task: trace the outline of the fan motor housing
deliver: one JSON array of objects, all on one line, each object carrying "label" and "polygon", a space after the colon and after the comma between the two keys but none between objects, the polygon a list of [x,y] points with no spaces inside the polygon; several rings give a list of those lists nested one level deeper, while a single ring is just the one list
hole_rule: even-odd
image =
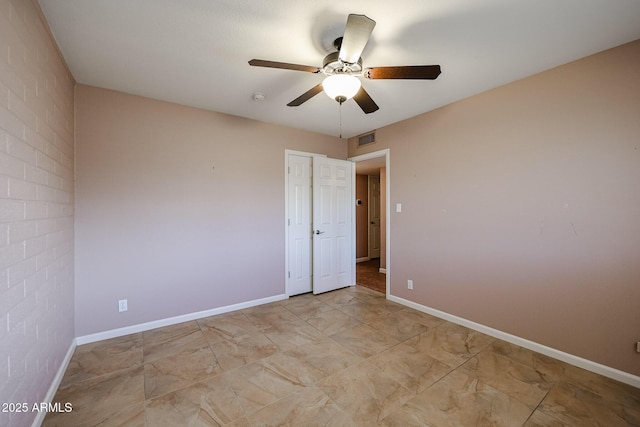
[{"label": "fan motor housing", "polygon": [[344,62],[339,59],[339,52],[332,52],[325,57],[323,61],[323,67],[322,69],[324,74],[328,75],[344,73],[352,74],[353,73],[358,73],[362,72],[362,58],[359,58],[357,63],[350,64]]}]

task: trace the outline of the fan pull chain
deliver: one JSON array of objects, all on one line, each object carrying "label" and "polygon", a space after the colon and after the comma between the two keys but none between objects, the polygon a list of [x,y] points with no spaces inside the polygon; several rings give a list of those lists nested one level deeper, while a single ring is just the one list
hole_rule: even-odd
[{"label": "fan pull chain", "polygon": [[342,102],[339,102],[339,138],[342,139]]}]

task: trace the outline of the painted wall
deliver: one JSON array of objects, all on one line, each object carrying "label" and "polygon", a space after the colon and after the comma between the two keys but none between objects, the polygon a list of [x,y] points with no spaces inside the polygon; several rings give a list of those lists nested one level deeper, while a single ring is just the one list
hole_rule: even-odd
[{"label": "painted wall", "polygon": [[0,426],[30,425],[37,413],[30,411],[32,405],[43,401],[54,378],[72,344],[74,336],[73,219],[74,188],[73,175],[74,153],[74,81],[58,51],[35,1],[27,0],[16,1],[0,0],[0,403],[28,403],[29,411],[25,413],[0,412]]},{"label": "painted wall", "polygon": [[356,207],[356,259],[368,257],[369,248],[368,247],[368,211],[369,207],[368,198],[368,175],[357,174],[355,184],[356,199],[360,199],[363,203]]},{"label": "painted wall", "polygon": [[[80,336],[277,295],[285,294],[284,258],[285,176],[285,149],[313,152],[344,159],[347,151],[347,142],[335,138],[82,85],[77,85],[76,94],[76,334]],[[117,309],[119,299],[128,299],[128,312],[119,313]]]},{"label": "painted wall", "polygon": [[[640,375],[640,355],[634,351],[634,343],[640,339],[640,158],[640,40],[513,83],[376,131],[376,149],[391,147],[391,204],[403,203],[402,213],[391,212],[391,294],[636,375]],[[350,141],[350,156],[364,154],[367,149],[357,149],[356,140]],[[406,290],[407,279],[414,280],[414,291]]]}]

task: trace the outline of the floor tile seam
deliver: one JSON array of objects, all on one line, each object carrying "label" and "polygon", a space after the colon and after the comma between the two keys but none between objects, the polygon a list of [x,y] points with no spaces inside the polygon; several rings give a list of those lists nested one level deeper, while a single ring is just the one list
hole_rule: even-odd
[{"label": "floor tile seam", "polygon": [[[338,342],[330,336],[321,332],[319,332],[323,334],[325,338],[329,340],[334,344],[338,345],[343,351],[359,359],[366,359],[366,358],[357,354],[350,349],[344,346],[340,343]],[[308,344],[300,344],[293,347],[295,348],[306,345]],[[286,356],[286,353],[293,349],[288,349],[283,351],[283,352]],[[343,369],[347,369],[351,366],[347,366],[347,367]],[[291,357],[293,356],[288,356]]]},{"label": "floor tile seam", "polygon": [[[203,383],[214,378],[226,373],[233,369],[226,370],[221,366],[213,350],[209,348],[216,363],[216,367],[220,368],[219,372],[214,373],[210,374],[206,374],[206,378],[202,379],[197,379],[193,381],[188,381],[184,387],[180,387],[176,389],[170,390],[155,396],[147,398],[147,371],[145,368],[143,372],[144,387],[144,391],[145,401],[153,399],[174,392],[188,388],[198,384]],[[165,360],[164,359],[158,359],[148,363],[150,365],[160,360]],[[170,356],[166,358],[173,357],[174,356]]]},{"label": "floor tile seam", "polygon": [[285,307],[287,306],[286,302],[289,300],[284,300],[282,301],[278,301],[239,310],[242,313],[251,320],[250,314],[254,312],[258,312],[266,310],[283,309],[287,310],[290,314],[296,315]]},{"label": "floor tile seam", "polygon": [[227,335],[219,337],[219,339],[215,338],[214,339],[208,338],[205,333],[205,339],[207,343],[208,343],[210,347],[216,344],[223,342],[227,342],[237,344],[241,341],[248,338],[254,337],[257,335],[266,336],[263,331],[257,329],[254,331],[250,331],[240,334],[231,335]]},{"label": "floor tile seam", "polygon": [[538,411],[543,414],[550,417],[555,420],[559,422],[561,422],[561,420],[559,420],[555,417],[549,413],[545,412],[541,406],[543,402],[555,386],[555,383],[545,394],[540,400],[533,410],[531,412],[528,418],[524,421],[523,425],[527,425],[526,424],[533,415]]},{"label": "floor tile seam", "polygon": [[145,391],[143,403],[146,409],[147,405],[151,402],[158,399],[162,398],[171,393],[176,393],[201,384],[206,387],[205,383],[210,380],[217,376],[222,374],[222,373],[212,377],[208,377],[204,379],[200,379],[194,382],[178,388],[171,390],[165,392],[148,398],[146,396],[146,383],[145,381],[144,393]]},{"label": "floor tile seam", "polygon": [[[531,412],[528,418],[536,411],[543,401],[551,391],[555,384],[545,392],[545,394],[540,400],[537,404],[533,405],[523,401],[517,397],[512,394],[484,381],[473,373],[466,371],[461,370],[462,367],[471,361],[471,359],[476,358],[476,356],[472,356],[466,360],[457,367],[444,376],[436,382],[439,382],[451,374],[455,371],[458,371],[462,374],[474,379],[479,383],[494,390],[503,395],[515,400],[531,410]],[[434,383],[429,387],[427,389],[436,384]]]},{"label": "floor tile seam", "polygon": [[295,301],[296,295],[288,300],[290,302],[282,301],[281,307],[285,307],[291,311],[290,307],[296,307],[300,309],[309,308],[306,306],[316,307],[320,306],[324,306],[331,307],[330,305],[315,296],[311,297],[308,301],[297,302]]},{"label": "floor tile seam", "polygon": [[283,308],[284,309],[291,314],[299,319],[301,318],[295,313],[286,307],[286,305],[278,305],[279,308]]},{"label": "floor tile seam", "polygon": [[[299,391],[300,391],[306,387],[303,383],[300,388],[285,395],[267,404],[262,406],[254,411],[248,411],[242,403],[243,398],[238,394],[236,390],[233,386],[229,386],[230,389],[239,401],[241,410],[248,422],[250,416],[276,402],[292,395]],[[250,363],[259,363],[265,361],[263,359],[256,361]],[[241,369],[245,367],[250,364],[242,366],[235,369]],[[267,368],[266,367],[263,363],[263,367]]]},{"label": "floor tile seam", "polygon": [[[198,326],[200,327],[200,330],[205,337],[206,338],[207,337],[207,333],[211,331],[212,330],[216,331],[219,334],[225,336],[229,335],[229,332],[223,329],[220,329],[214,326],[208,326],[204,324],[205,323],[201,324],[198,322]],[[245,320],[255,327],[257,331],[259,329],[258,328],[247,316],[243,314]],[[214,316],[209,316],[212,317],[216,317]],[[222,314],[226,314],[228,313],[224,313]]]},{"label": "floor tile seam", "polygon": [[[376,354],[370,356],[365,359],[369,359],[375,357],[392,350],[393,349],[404,344],[405,345],[409,347],[410,347],[406,342],[410,340],[415,337],[411,337],[392,345],[392,346]],[[422,354],[426,354],[427,353],[419,352]]]},{"label": "floor tile seam", "polygon": [[[97,415],[104,420],[108,420],[114,416],[136,407],[141,406],[144,411],[145,407],[145,400],[143,397],[142,401],[136,402],[131,402],[120,405],[115,410],[111,410],[107,409],[94,412],[94,415]],[[51,415],[55,415],[61,418],[69,417],[69,416],[73,417],[73,411],[78,411],[74,407],[72,412],[68,413],[61,412],[55,413],[51,413]],[[67,424],[65,419],[64,427],[82,426],[86,426],[86,422],[78,422],[74,424]]]},{"label": "floor tile seam", "polygon": [[[375,364],[371,362],[371,358],[375,357],[377,355],[372,355],[358,362],[353,366],[345,368],[341,371],[348,369],[354,369],[363,365],[365,365],[378,375],[382,376],[387,380],[391,382],[405,390],[412,395],[412,398],[419,394],[410,389],[382,370],[378,368]],[[338,373],[334,373],[333,376]]]},{"label": "floor tile seam", "polygon": [[[164,393],[160,395],[149,398],[145,398],[143,402],[143,406],[145,414],[145,421],[147,426],[150,426],[147,417],[147,409],[149,404],[153,401],[162,398],[167,395],[173,393],[177,393],[187,389],[201,384],[205,387],[209,387],[205,383],[214,377],[210,377],[205,379],[201,380],[189,385]],[[243,415],[236,419],[229,421],[234,422],[242,418],[247,418],[247,417],[241,404],[240,407]],[[234,387],[229,387],[230,391],[234,394],[237,399],[240,399],[240,397],[233,388]],[[179,411],[182,415],[183,412]]]},{"label": "floor tile seam", "polygon": [[118,376],[122,374],[127,371],[136,369],[144,365],[142,361],[132,365],[119,369],[103,373],[99,375],[90,376],[79,381],[73,381],[67,385],[64,382],[64,376],[62,383],[58,388],[56,392],[57,393],[60,391],[64,392],[69,388],[83,385],[86,382],[90,381],[101,380],[99,382],[105,381],[103,377],[114,376]]},{"label": "floor tile seam", "polygon": [[[453,367],[447,363],[432,356],[431,356],[433,359],[443,364],[451,369],[444,375],[422,390],[416,394],[416,396],[424,393],[428,390],[436,385],[452,374],[456,371],[462,366],[467,363],[469,359],[466,360],[455,367]],[[460,371],[463,374],[468,375],[461,371]]]},{"label": "floor tile seam", "polygon": [[[267,404],[254,411],[249,414],[244,415],[247,420],[252,425],[250,421],[250,417],[262,410],[290,398],[294,395],[302,392],[306,389],[316,388],[331,402],[337,406],[341,411],[345,410],[337,404],[318,384],[313,384],[308,386],[304,384],[303,388],[294,391]],[[244,408],[242,408],[243,412],[244,414]]]},{"label": "floor tile seam", "polygon": [[[274,356],[273,355],[261,360],[263,368],[272,373],[277,377],[275,378],[280,378],[287,382],[291,383],[295,386],[307,387],[308,385],[304,380],[300,379],[294,375],[292,376],[287,374],[287,372],[282,370],[278,364],[273,364],[270,359]],[[282,356],[289,359],[295,359],[295,357],[289,355],[285,352],[282,352]],[[317,381],[313,380],[310,384],[314,384]],[[318,370],[315,366],[311,365],[312,368]]]},{"label": "floor tile seam", "polygon": [[[476,356],[493,345],[493,343],[498,339],[489,336],[490,338],[489,342],[484,346],[472,355]],[[473,331],[473,333],[488,336],[479,332]]]},{"label": "floor tile seam", "polygon": [[481,353],[490,352],[495,354],[496,356],[504,358],[509,360],[509,362],[514,364],[518,366],[522,366],[526,368],[531,369],[536,372],[540,379],[539,384],[544,385],[549,385],[549,390],[560,380],[556,380],[550,381],[544,379],[545,375],[536,367],[504,354],[493,351],[491,344],[473,356],[475,357],[479,356]]},{"label": "floor tile seam", "polygon": [[[73,417],[72,413],[56,412],[45,415],[45,421],[46,421],[46,417],[51,417],[65,420],[64,421],[64,424],[55,424],[58,425],[62,425],[65,427],[86,427],[87,423],[83,420],[75,421],[77,422],[70,423],[68,419],[69,416]],[[136,404],[131,404],[122,406],[118,410],[114,411],[99,411],[96,415],[103,415],[101,420],[106,421],[114,416],[140,405],[139,403],[134,403]],[[145,412],[144,400],[141,409]],[[146,413],[145,415],[145,424],[146,422]],[[43,422],[44,426],[47,422]],[[94,423],[90,424],[94,426]]]},{"label": "floor tile seam", "polygon": [[[417,320],[411,320],[414,322],[422,325],[426,327],[430,330],[430,329],[434,329],[439,326],[443,323],[447,322],[446,320],[433,317],[435,318],[429,320],[429,325],[426,321],[424,322]],[[397,314],[401,314],[403,315],[408,314],[415,313],[421,316],[423,315],[428,316],[426,313],[423,313],[413,308],[409,307],[403,307],[403,308],[392,313]],[[435,326],[431,323],[436,322],[438,323]]]},{"label": "floor tile seam", "polygon": [[182,328],[188,329],[182,332],[187,333],[189,328],[188,324],[193,324],[196,326],[195,328],[191,327],[191,332],[195,331],[199,328],[197,323],[197,319],[192,320],[186,320],[175,323],[169,324],[151,329],[145,330],[141,332],[143,339],[151,337],[154,335],[163,333],[161,331],[174,331],[173,333],[180,331],[181,327]]},{"label": "floor tile seam", "polygon": [[145,348],[154,347],[160,347],[164,348],[168,345],[176,344],[177,341],[181,340],[195,334],[199,337],[194,337],[187,341],[196,341],[200,339],[200,336],[203,340],[207,340],[202,330],[199,328],[196,330],[192,331],[188,334],[180,335],[176,337],[172,337],[169,339],[162,340],[161,342],[147,342],[148,339],[144,339],[142,344],[143,352],[143,357],[145,352]]},{"label": "floor tile seam", "polygon": [[338,400],[334,400],[322,387],[318,386],[318,388],[330,401],[334,403],[339,410],[348,417],[348,419],[352,421],[353,420],[353,416],[354,414],[347,408],[340,405],[340,401]]},{"label": "floor tile seam", "polygon": [[[393,338],[401,343],[413,339],[422,334],[426,332],[428,332],[428,327],[426,331],[416,332],[409,336],[397,334],[390,334],[385,332],[381,332],[392,338]],[[375,329],[375,325],[369,324],[368,325]],[[425,325],[417,324],[423,326]]]},{"label": "floor tile seam", "polygon": [[372,320],[368,320],[359,316],[356,314],[351,314],[350,312],[339,309],[337,309],[337,310],[346,315],[358,321],[363,324],[369,325],[369,322]]},{"label": "floor tile seam", "polygon": [[217,374],[212,377],[225,374],[231,371],[242,368],[252,363],[258,362],[269,357],[273,356],[279,352],[284,352],[279,347],[270,340],[269,341],[277,350],[276,352],[254,360],[250,360],[247,362],[239,366],[235,366],[230,368],[226,368],[222,366],[217,355],[215,350],[210,346],[210,348],[221,370],[218,374]]},{"label": "floor tile seam", "polygon": [[[414,336],[398,343],[379,353],[368,357],[367,359],[369,359],[377,357],[384,353],[402,345],[406,346],[420,354],[429,358],[434,362],[439,363],[449,368],[448,372],[436,381],[436,382],[448,375],[453,371],[459,368],[469,360],[466,360],[454,367],[453,367],[448,363],[433,356],[429,352],[420,350],[407,343],[416,337]],[[427,388],[431,387],[434,383]],[[419,392],[425,391],[424,389]]]},{"label": "floor tile seam", "polygon": [[260,332],[264,334],[266,330],[268,330],[272,328],[277,330],[279,326],[280,326],[284,323],[294,323],[303,321],[305,320],[296,315],[296,319],[292,320],[281,320],[274,322],[273,320],[265,321],[261,323],[252,321],[252,323]]},{"label": "floor tile seam", "polygon": [[316,318],[319,314],[330,312],[336,310],[332,307],[327,305],[327,309],[323,308],[324,309],[312,310],[306,311],[299,314],[297,314],[300,319],[304,321],[307,321],[312,318]]},{"label": "floor tile seam", "polygon": [[[592,387],[590,387],[585,384],[579,382],[579,381],[568,378],[565,375],[557,381],[555,385],[559,386],[563,384],[570,388],[577,388],[584,392],[595,395],[601,399],[605,403],[609,405],[614,404],[618,404],[622,407],[627,407],[619,399],[618,397],[609,393],[603,393],[599,390],[596,390]],[[625,397],[629,393],[624,393]]]},{"label": "floor tile seam", "polygon": [[[305,325],[307,325],[313,328],[323,335],[325,337],[331,339],[331,336],[327,334],[323,331],[321,330],[317,327],[310,323],[309,322],[310,319],[315,319],[315,317],[313,317],[303,321],[307,324]],[[343,314],[345,314],[344,312]],[[338,333],[337,331],[336,333]],[[333,333],[332,335],[334,335]],[[335,341],[334,339],[333,341]]]},{"label": "floor tile seam", "polygon": [[[186,351],[196,350],[204,347],[208,344],[209,340],[203,334],[201,339],[194,340],[190,342],[186,343],[168,343],[166,346],[160,347],[161,351],[166,351],[166,349],[171,347],[175,347],[175,349],[169,351],[171,356],[177,355]],[[145,358],[145,356],[149,357],[149,350],[145,353],[143,348],[143,361]]]},{"label": "floor tile seam", "polygon": [[[143,366],[145,368],[150,365],[154,367],[155,369],[159,369],[158,368],[155,364],[180,355],[182,353],[178,353],[178,354],[168,356],[161,358],[156,359],[144,363]],[[207,345],[206,347],[201,347],[197,349],[197,351],[205,349],[205,348],[209,350],[216,364],[216,366],[220,366],[219,362],[215,354],[211,348]],[[146,374],[146,369],[145,372]]]},{"label": "floor tile seam", "polygon": [[495,385],[491,384],[486,381],[482,380],[477,374],[477,370],[472,369],[466,370],[462,370],[464,365],[466,365],[471,362],[472,359],[477,359],[477,354],[468,359],[455,369],[460,369],[460,372],[475,379],[479,382],[496,390],[508,396],[521,403],[527,407],[533,407],[533,411],[537,408],[555,385],[555,383],[550,385],[552,386],[545,390],[544,391],[544,395],[537,403],[533,405],[520,399],[511,392],[503,389],[500,385]]},{"label": "floor tile seam", "polygon": [[217,364],[220,368],[221,370],[220,374],[221,374],[233,369],[233,368],[226,370],[220,363],[218,356],[215,351],[215,350],[212,345],[213,343],[209,342],[207,343],[209,347],[209,348],[213,355],[215,359]]},{"label": "floor tile seam", "polygon": [[359,355],[355,353],[340,342],[335,339],[334,337],[345,332],[350,329],[351,329],[356,326],[365,325],[367,325],[361,322],[360,321],[360,325],[357,325],[344,329],[333,334],[328,336],[329,338],[344,349],[353,353],[357,355],[356,356],[366,359],[374,355],[372,355],[364,357]]},{"label": "floor tile seam", "polygon": [[[288,348],[283,348],[274,341],[268,334],[263,331],[261,331],[262,335],[274,346],[278,349],[278,352],[284,352],[288,350]],[[266,357],[270,357],[272,355],[270,355]],[[263,359],[265,358],[261,358],[260,360]]]},{"label": "floor tile seam", "polygon": [[[176,349],[169,352],[168,354],[161,357],[147,357],[143,356],[142,364],[145,365],[154,363],[158,361],[167,359],[173,357],[175,357],[187,352],[191,352],[200,350],[206,347],[213,353],[208,341],[205,339],[203,343],[196,347],[186,347],[180,346]],[[215,356],[215,352],[213,355]]]}]

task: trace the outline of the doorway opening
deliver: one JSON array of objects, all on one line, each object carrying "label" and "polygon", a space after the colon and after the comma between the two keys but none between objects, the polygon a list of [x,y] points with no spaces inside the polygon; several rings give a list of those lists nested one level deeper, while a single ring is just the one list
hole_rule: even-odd
[{"label": "doorway opening", "polygon": [[[356,283],[383,292],[388,296],[390,292],[390,246],[389,242],[390,228],[389,212],[390,206],[390,167],[389,148],[378,151],[353,157],[347,159],[355,163],[356,181],[360,175],[360,180],[363,184],[365,180],[362,176],[366,176],[367,206],[362,203],[358,208],[358,200],[356,206],[356,217],[360,215],[360,238],[356,238],[356,246],[357,250],[356,257]],[[376,190],[371,191],[376,185],[380,187]],[[379,216],[375,214],[377,208]],[[374,200],[377,194],[378,200]],[[361,220],[366,217],[365,221]]]}]

